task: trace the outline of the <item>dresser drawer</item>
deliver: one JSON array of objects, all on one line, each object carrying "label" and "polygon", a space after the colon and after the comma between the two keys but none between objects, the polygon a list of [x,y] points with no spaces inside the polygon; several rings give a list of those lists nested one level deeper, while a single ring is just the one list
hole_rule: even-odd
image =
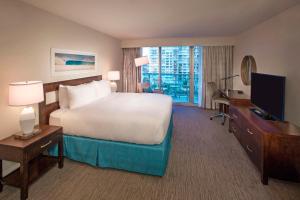
[{"label": "dresser drawer", "polygon": [[231,120],[230,123],[230,130],[235,136],[239,141],[241,143],[242,143],[242,139],[241,134],[242,130],[241,129],[237,124],[235,121]]},{"label": "dresser drawer", "polygon": [[238,111],[234,108],[230,106],[229,107],[229,113],[231,121],[235,122],[237,126],[238,125],[239,127],[243,127],[242,121],[243,121],[241,116]]},{"label": "dresser drawer", "polygon": [[254,127],[248,123],[244,123],[244,129],[243,131],[246,135],[248,139],[252,141],[252,143],[254,143],[260,146],[261,148],[262,133]]},{"label": "dresser drawer", "polygon": [[34,146],[30,147],[28,151],[28,159],[30,160],[34,158],[56,144],[58,144],[60,137],[62,137],[62,134],[56,133],[58,134],[53,134],[46,137],[37,142]]},{"label": "dresser drawer", "polygon": [[261,150],[258,145],[253,144],[250,140],[246,141],[244,141],[244,145],[243,146],[248,155],[251,160],[256,166],[260,171],[261,159]]},{"label": "dresser drawer", "polygon": [[262,143],[261,134],[258,130],[254,128],[250,125],[246,123],[245,124],[244,128],[242,131],[243,142],[243,146],[245,150],[254,164],[260,169],[261,160],[262,154]]}]

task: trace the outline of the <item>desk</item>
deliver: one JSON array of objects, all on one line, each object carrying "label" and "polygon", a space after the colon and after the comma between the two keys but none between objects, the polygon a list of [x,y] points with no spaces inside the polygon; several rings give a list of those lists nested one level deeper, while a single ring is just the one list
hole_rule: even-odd
[{"label": "desk", "polygon": [[219,90],[222,97],[223,97],[229,100],[230,104],[236,104],[249,105],[250,103],[250,97],[247,95],[242,92],[244,91],[234,90],[229,90],[227,94],[224,90]]}]

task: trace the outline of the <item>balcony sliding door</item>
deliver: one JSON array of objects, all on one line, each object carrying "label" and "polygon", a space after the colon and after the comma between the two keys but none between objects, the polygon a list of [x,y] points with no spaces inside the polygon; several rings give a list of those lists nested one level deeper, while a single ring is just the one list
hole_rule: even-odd
[{"label": "balcony sliding door", "polygon": [[147,65],[142,66],[142,82],[146,82],[150,83],[151,90],[160,89],[160,76],[159,74],[160,68],[159,64],[160,60],[159,55],[160,57],[159,49],[161,48],[157,47],[144,47],[142,50],[143,56],[148,56],[149,60],[149,64]]},{"label": "balcony sliding door", "polygon": [[194,46],[193,49],[192,54],[193,52],[193,66],[190,66],[194,68],[193,72],[194,76],[193,78],[194,84],[194,98],[193,103],[196,104],[201,105],[202,95],[202,47],[198,46]]},{"label": "balcony sliding door", "polygon": [[189,97],[190,85],[189,78],[190,80],[189,69],[190,63],[189,46],[180,46],[178,47],[161,47],[161,90],[167,95],[171,96],[174,102],[178,102],[187,103],[190,101]]},{"label": "balcony sliding door", "polygon": [[143,47],[143,56],[148,56],[150,64],[142,67],[142,82],[149,82],[151,89],[160,89],[163,93],[172,97],[173,102],[184,103],[198,103],[199,78],[201,74],[199,76],[199,71],[201,63],[199,62],[201,54],[201,47],[179,46],[173,47]]}]

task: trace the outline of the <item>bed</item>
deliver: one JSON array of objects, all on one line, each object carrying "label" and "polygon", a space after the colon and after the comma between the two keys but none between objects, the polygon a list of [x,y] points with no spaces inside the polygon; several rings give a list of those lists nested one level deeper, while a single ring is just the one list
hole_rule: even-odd
[{"label": "bed", "polygon": [[[146,174],[150,175],[163,176],[165,172],[171,147],[171,141],[173,128],[172,105],[172,101],[169,97],[159,94],[112,93],[112,94],[81,107],[74,109],[60,109],[58,101],[46,104],[44,101],[39,106],[40,123],[62,126],[64,134],[64,154],[67,158],[92,165],[97,167],[118,169]],[[44,84],[45,98],[48,93],[57,91],[60,85],[78,85],[94,81],[101,80],[101,76],[100,76]],[[57,155],[57,146],[49,152],[53,155]]]}]

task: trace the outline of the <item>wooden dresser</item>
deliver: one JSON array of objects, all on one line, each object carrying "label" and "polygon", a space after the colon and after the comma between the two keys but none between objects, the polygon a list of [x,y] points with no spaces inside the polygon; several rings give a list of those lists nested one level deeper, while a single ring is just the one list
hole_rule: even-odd
[{"label": "wooden dresser", "polygon": [[264,184],[268,184],[268,177],[272,177],[287,180],[300,181],[300,128],[290,123],[286,122],[272,121],[264,120],[252,112],[249,108],[255,107],[248,101],[241,102],[231,102],[229,109],[230,120],[229,127],[229,131],[233,133],[247,153],[249,157],[261,173],[261,182]]}]

